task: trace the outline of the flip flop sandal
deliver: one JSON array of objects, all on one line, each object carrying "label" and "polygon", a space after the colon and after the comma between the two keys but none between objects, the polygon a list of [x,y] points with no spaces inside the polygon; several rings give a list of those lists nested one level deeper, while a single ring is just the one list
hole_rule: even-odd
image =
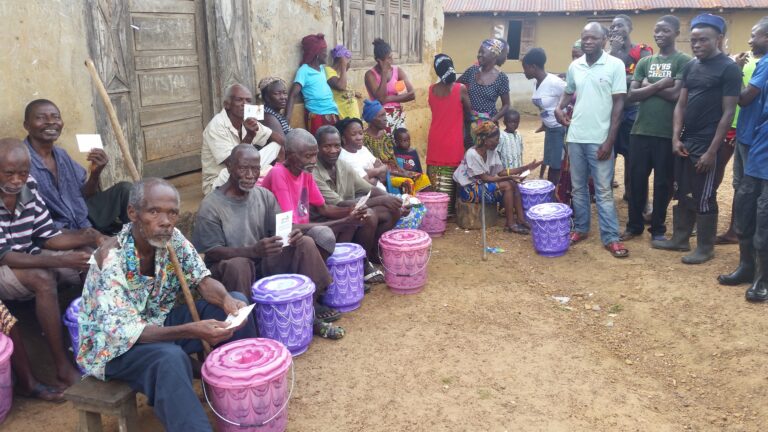
[{"label": "flip flop sandal", "polygon": [[37,399],[52,403],[59,404],[66,402],[64,398],[63,393],[55,388],[41,383],[38,383],[31,391],[29,394],[25,394],[18,392],[16,393],[20,396],[27,398]]},{"label": "flip flop sandal", "polygon": [[523,235],[527,235],[530,234],[530,230],[528,228],[521,224],[514,224],[516,225],[508,226],[504,227],[504,231]]},{"label": "flip flop sandal", "polygon": [[344,329],[341,327],[333,325],[329,323],[323,322],[315,319],[313,325],[313,332],[314,334],[323,338],[332,340],[336,340],[340,339],[344,337],[345,333]]},{"label": "flip flop sandal", "polygon": [[628,257],[629,253],[628,249],[624,247],[623,243],[619,242],[612,242],[604,246],[607,250],[611,253],[613,257],[618,258],[623,258]]},{"label": "flip flop sandal", "polygon": [[370,272],[365,274],[364,278],[364,282],[371,284],[380,284],[385,282],[384,274],[381,270],[373,268],[375,269]]},{"label": "flip flop sandal", "polygon": [[570,241],[570,244],[573,245],[578,243],[588,238],[588,234],[575,231],[571,232],[569,237]]},{"label": "flip flop sandal", "polygon": [[315,318],[320,321],[327,323],[333,322],[341,318],[342,314],[338,311],[327,306],[323,305],[319,303],[314,303],[315,313]]},{"label": "flip flop sandal", "polygon": [[620,239],[622,242],[631,240],[642,235],[643,234],[639,234],[633,233],[629,231],[625,231],[620,235]]}]

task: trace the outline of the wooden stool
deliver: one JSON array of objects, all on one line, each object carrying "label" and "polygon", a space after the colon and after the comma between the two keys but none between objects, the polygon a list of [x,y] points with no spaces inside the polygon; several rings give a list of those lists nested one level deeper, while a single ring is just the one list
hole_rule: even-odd
[{"label": "wooden stool", "polygon": [[92,377],[88,377],[65,391],[64,395],[67,400],[71,401],[79,413],[79,432],[102,432],[101,414],[118,416],[119,432],[135,432],[139,431],[136,394],[126,383],[119,381],[103,382]]},{"label": "wooden stool", "polygon": [[[481,229],[481,203],[472,203],[466,202],[457,197],[456,202],[456,207],[457,223],[461,228],[466,230]],[[487,203],[485,209],[485,218],[487,227],[492,227],[496,225],[498,218],[497,204],[489,204]]]}]

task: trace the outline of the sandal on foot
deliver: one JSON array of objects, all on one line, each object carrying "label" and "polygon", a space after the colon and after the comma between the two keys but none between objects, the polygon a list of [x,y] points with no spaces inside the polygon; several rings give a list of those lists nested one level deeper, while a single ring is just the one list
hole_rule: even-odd
[{"label": "sandal on foot", "polygon": [[630,231],[624,231],[619,237],[622,242],[631,240],[642,235],[643,234],[637,234]]},{"label": "sandal on foot", "polygon": [[573,245],[587,239],[588,238],[588,234],[575,231],[572,231],[569,236],[570,244]]},{"label": "sandal on foot", "polygon": [[27,394],[17,392],[18,395],[23,397],[37,399],[58,404],[65,402],[63,392],[53,387],[40,383],[39,383]]},{"label": "sandal on foot", "polygon": [[380,284],[385,282],[384,273],[368,261],[366,261],[365,268],[364,282],[371,284]]},{"label": "sandal on foot", "polygon": [[327,306],[317,303],[314,304],[315,312],[315,318],[320,321],[327,323],[333,322],[341,318],[342,314],[338,311]]},{"label": "sandal on foot", "polygon": [[604,246],[607,250],[611,253],[613,257],[618,258],[623,258],[628,256],[629,252],[623,244],[618,241],[612,242]]},{"label": "sandal on foot", "polygon": [[511,226],[505,226],[504,229],[505,232],[509,232],[523,235],[527,235],[530,234],[530,229],[521,224],[515,224]]},{"label": "sandal on foot", "polygon": [[320,321],[316,318],[313,323],[313,333],[318,336],[328,339],[333,340],[337,340],[343,338],[345,334],[344,328]]}]

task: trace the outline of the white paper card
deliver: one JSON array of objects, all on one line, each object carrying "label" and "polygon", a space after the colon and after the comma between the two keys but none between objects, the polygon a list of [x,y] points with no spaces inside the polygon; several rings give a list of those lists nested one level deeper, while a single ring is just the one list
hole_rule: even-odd
[{"label": "white paper card", "polygon": [[530,170],[524,170],[526,171],[522,172],[519,176],[522,178],[524,178],[530,175]]},{"label": "white paper card", "polygon": [[254,118],[259,121],[264,120],[264,105],[256,105],[244,104],[244,114],[243,118],[245,119],[250,118]]},{"label": "white paper card", "polygon": [[292,211],[287,211],[276,215],[275,236],[282,237],[283,247],[288,246],[289,242],[290,234],[292,230]]},{"label": "white paper card", "polygon": [[370,190],[367,194],[359,199],[354,208],[356,210],[360,209],[361,208],[365,205],[367,201],[370,198],[371,192]]},{"label": "white paper card", "polygon": [[246,321],[248,317],[251,313],[253,308],[254,308],[255,304],[251,304],[240,309],[234,314],[229,314],[224,322],[229,325],[225,328],[230,329],[235,328],[239,326]]},{"label": "white paper card", "polygon": [[97,134],[76,134],[76,138],[78,145],[79,151],[83,153],[89,153],[93,148],[103,149],[103,146],[101,136]]}]

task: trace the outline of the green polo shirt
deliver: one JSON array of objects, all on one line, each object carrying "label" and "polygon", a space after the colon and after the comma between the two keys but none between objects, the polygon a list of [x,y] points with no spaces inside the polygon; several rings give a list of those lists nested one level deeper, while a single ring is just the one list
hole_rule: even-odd
[{"label": "green polo shirt", "polygon": [[570,64],[567,74],[565,93],[577,95],[571,123],[568,130],[567,142],[580,143],[602,144],[607,138],[611,120],[611,113],[613,104],[612,95],[617,94],[626,94],[627,90],[625,67],[623,62],[603,51],[602,56],[591,66],[586,63],[586,54]]},{"label": "green polo shirt", "polygon": [[332,180],[327,170],[322,161],[318,161],[317,165],[313,171],[313,176],[317,185],[327,204],[332,205],[336,205],[340,202],[354,200],[359,196],[366,194],[371,190],[372,185],[358,175],[352,167],[341,159],[336,162],[336,182]]}]

